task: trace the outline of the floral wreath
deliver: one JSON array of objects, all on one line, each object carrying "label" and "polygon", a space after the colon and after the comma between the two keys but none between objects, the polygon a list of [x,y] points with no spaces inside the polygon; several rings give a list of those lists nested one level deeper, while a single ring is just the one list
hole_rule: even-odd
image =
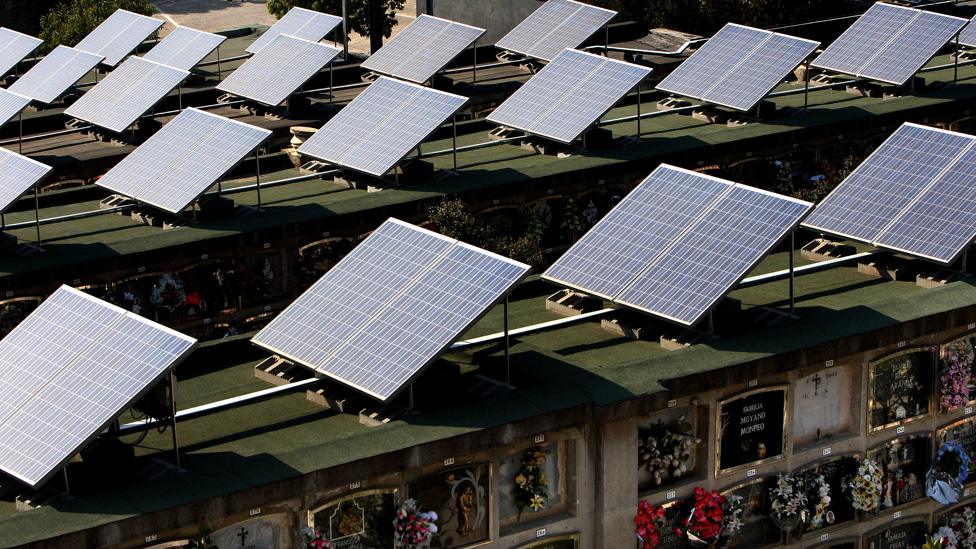
[{"label": "floral wreath", "polygon": [[813,508],[809,522],[810,529],[817,529],[835,523],[835,514],[830,508],[831,498],[830,494],[831,490],[830,486],[823,475],[816,475],[810,480],[809,489],[810,493],[815,495],[816,501]]},{"label": "floral wreath", "polygon": [[857,511],[872,512],[877,510],[881,502],[882,484],[884,476],[880,464],[870,459],[863,459],[860,464],[854,476],[850,479],[848,484],[852,505]]},{"label": "floral wreath", "polygon": [[959,461],[957,473],[953,480],[960,484],[964,484],[969,475],[969,470],[971,461],[970,457],[964,448],[957,441],[947,441],[938,450],[934,463],[937,467],[941,463],[946,454],[950,452],[956,453]]},{"label": "floral wreath", "polygon": [[546,502],[549,497],[548,488],[548,482],[542,469],[546,459],[546,453],[542,446],[533,446],[524,452],[521,462],[521,469],[514,479],[515,487],[515,502],[521,516],[522,511],[527,507],[535,511],[539,511],[544,508]]}]

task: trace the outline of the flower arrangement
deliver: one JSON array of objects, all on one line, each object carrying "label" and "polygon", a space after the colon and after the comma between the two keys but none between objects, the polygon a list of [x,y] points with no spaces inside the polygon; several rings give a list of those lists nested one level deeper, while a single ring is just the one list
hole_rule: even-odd
[{"label": "flower arrangement", "polygon": [[520,514],[527,507],[535,511],[543,509],[548,498],[548,482],[542,470],[547,454],[541,446],[535,446],[525,451],[521,461],[521,469],[514,479],[515,485],[515,502]]},{"label": "flower arrangement", "polygon": [[701,440],[693,437],[691,425],[686,422],[684,416],[678,416],[676,426],[676,430],[665,427],[663,421],[659,420],[646,431],[642,432],[638,440],[639,464],[651,474],[654,484],[659,486],[668,481],[679,479],[687,473],[690,466],[695,449]]},{"label": "flower arrangement", "polygon": [[966,507],[960,512],[955,513],[948,519],[948,524],[956,535],[957,545],[958,549],[976,549],[976,509],[970,507]]},{"label": "flower arrangement", "polygon": [[958,540],[955,533],[950,526],[943,526],[931,535],[926,536],[922,549],[958,549]]},{"label": "flower arrangement", "polygon": [[871,459],[863,459],[860,464],[855,474],[848,483],[852,505],[856,510],[867,512],[874,512],[879,508],[881,500],[883,472],[879,464]]},{"label": "flower arrangement", "polygon": [[948,441],[940,447],[932,466],[926,476],[926,495],[939,503],[946,505],[958,502],[965,482],[969,476],[970,458],[964,448],[958,443],[954,441]]},{"label": "flower arrangement", "polygon": [[417,549],[428,545],[432,537],[438,530],[436,523],[438,516],[434,511],[420,512],[415,499],[406,499],[398,510],[394,522],[394,533],[399,547],[410,549]]},{"label": "flower arrangement", "polygon": [[743,526],[742,515],[743,507],[742,498],[737,496],[731,496],[727,498],[715,491],[709,492],[700,487],[696,487],[692,498],[685,504],[691,506],[685,518],[680,521],[681,526],[675,529],[676,534],[685,537],[694,543],[713,545],[717,544],[723,539],[732,540]]},{"label": "flower arrangement", "polygon": [[726,503],[724,509],[724,513],[721,536],[727,539],[734,539],[742,528],[744,524],[742,517],[744,506],[743,497],[735,495],[731,495],[725,497]]},{"label": "flower arrangement", "polygon": [[972,376],[971,357],[964,346],[956,345],[948,348],[948,353],[943,362],[943,369],[940,375],[940,404],[945,409],[952,409],[966,404],[971,400],[970,387]]},{"label": "flower arrangement", "polygon": [[798,518],[808,500],[802,488],[800,479],[791,475],[780,473],[777,478],[776,485],[769,490],[771,501],[771,514],[775,517],[782,519],[789,519]]},{"label": "flower arrangement", "polygon": [[324,537],[322,533],[315,529],[311,528],[305,528],[303,531],[303,535],[305,543],[304,547],[307,549],[332,549],[333,547],[332,542],[328,539]]},{"label": "flower arrangement", "polygon": [[203,531],[195,538],[191,539],[187,547],[193,549],[218,549],[218,546],[212,542],[209,534],[209,530]]},{"label": "flower arrangement", "polygon": [[807,527],[811,530],[822,528],[835,522],[835,514],[830,508],[831,500],[831,489],[824,476],[819,474],[814,474],[807,484],[807,489],[808,499],[813,505],[810,509]]},{"label": "flower arrangement", "polygon": [[635,533],[640,543],[640,549],[653,549],[659,545],[660,541],[660,532],[664,525],[664,518],[665,512],[662,507],[651,505],[647,500],[640,500],[638,504],[638,509],[635,518]]}]

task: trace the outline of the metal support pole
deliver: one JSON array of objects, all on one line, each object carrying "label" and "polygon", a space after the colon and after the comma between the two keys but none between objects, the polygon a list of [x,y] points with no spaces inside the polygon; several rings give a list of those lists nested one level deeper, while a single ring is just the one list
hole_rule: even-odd
[{"label": "metal support pole", "polygon": [[23,142],[23,121],[22,123],[23,115],[23,110],[21,110],[18,115],[18,126],[19,130],[18,147],[18,152],[23,155],[23,148],[22,150]]},{"label": "metal support pole", "polygon": [[218,83],[221,79],[222,70],[221,61],[221,57],[220,46],[218,45],[216,50],[217,60],[217,77]]},{"label": "metal support pole", "polygon": [[182,82],[178,87],[178,108],[181,112],[182,110]]},{"label": "metal support pole", "polygon": [[968,246],[963,252],[960,261],[959,269],[961,274],[965,275],[968,269]]},{"label": "metal support pole", "polygon": [[39,181],[34,184],[34,194],[35,216],[35,222],[37,243],[37,247],[40,249],[42,245],[40,228],[39,205],[39,189],[40,183]]},{"label": "metal support pole", "polygon": [[170,392],[172,440],[176,467],[181,469],[181,460],[177,430],[177,424],[176,381],[175,372],[171,370],[169,378],[170,388]]},{"label": "metal support pole", "polygon": [[413,411],[414,407],[414,385],[411,383],[408,389],[408,409]]},{"label": "metal support pole", "polygon": [[793,316],[795,312],[795,273],[794,262],[795,240],[795,231],[791,231],[790,236],[789,259],[789,311],[791,316]]},{"label": "metal support pole", "polygon": [[472,69],[473,76],[472,79],[472,83],[477,83],[477,50],[478,52],[477,38],[474,42]]},{"label": "metal support pole", "polygon": [[506,296],[503,309],[504,319],[503,323],[504,337],[504,352],[506,372],[506,384],[511,385],[510,353],[509,321],[509,315],[508,311],[509,307],[509,298]]},{"label": "metal support pole", "polygon": [[804,110],[808,110],[809,83],[811,78],[810,67],[810,63],[808,60],[806,64],[806,69],[804,72],[805,77],[804,88]]},{"label": "metal support pole", "polygon": [[258,205],[258,209],[261,209],[262,205],[261,199],[260,184],[260,149],[255,150],[256,177],[256,190]]},{"label": "metal support pole", "polygon": [[456,175],[458,171],[457,156],[457,135],[456,114],[452,119],[452,145],[453,165],[453,169]]},{"label": "metal support pole", "polygon": [[98,82],[98,66],[96,65],[94,69],[94,81],[96,85]]},{"label": "metal support pole", "polygon": [[605,37],[604,52],[604,56],[608,57],[609,53],[609,26],[607,23],[605,26]]},{"label": "metal support pole", "polygon": [[68,477],[67,464],[62,468],[63,474],[63,478],[65,489],[65,494],[70,495],[70,488],[69,481]]},{"label": "metal support pole", "polygon": [[955,36],[955,52],[953,70],[954,71],[953,82],[956,83],[958,78],[959,56],[960,52],[959,43],[959,32]]},{"label": "metal support pole", "polygon": [[344,61],[348,59],[348,40],[347,17],[347,0],[342,0],[341,7],[342,24],[343,42],[343,57]]},{"label": "metal support pole", "polygon": [[713,311],[709,310],[707,318],[707,335],[714,335],[714,320]]},{"label": "metal support pole", "polygon": [[639,82],[637,85],[637,136],[639,141],[642,134],[641,121],[641,104],[642,100],[641,95],[641,85]]},{"label": "metal support pole", "polygon": [[333,103],[334,81],[334,74],[333,69],[334,59],[330,60],[329,69],[329,104],[332,105]]}]

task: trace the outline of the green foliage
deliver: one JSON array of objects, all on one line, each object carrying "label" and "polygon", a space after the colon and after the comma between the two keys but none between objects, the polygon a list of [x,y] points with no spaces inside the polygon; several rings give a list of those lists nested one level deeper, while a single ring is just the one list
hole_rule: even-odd
[{"label": "green foliage", "polygon": [[150,15],[154,13],[154,9],[148,0],[69,0],[59,4],[40,20],[40,37],[45,41],[41,48],[45,51],[49,51],[59,44],[73,46],[99,25],[103,21],[119,8],[145,15]]},{"label": "green foliage", "polygon": [[454,198],[447,198],[429,210],[429,218],[437,226],[437,230],[442,234],[534,266],[542,265],[545,261],[541,246],[541,222],[533,222],[531,218],[524,234],[516,237],[500,234],[477,219],[462,200]]},{"label": "green foliage", "polygon": [[[267,10],[279,19],[293,7],[301,7],[325,13],[342,16],[342,0],[267,0]],[[347,22],[349,30],[364,36],[369,36],[369,6],[370,0],[347,0]],[[397,24],[395,17],[395,12],[403,9],[405,0],[380,0],[381,6],[385,14],[383,22],[383,37],[391,37],[393,27]]]}]

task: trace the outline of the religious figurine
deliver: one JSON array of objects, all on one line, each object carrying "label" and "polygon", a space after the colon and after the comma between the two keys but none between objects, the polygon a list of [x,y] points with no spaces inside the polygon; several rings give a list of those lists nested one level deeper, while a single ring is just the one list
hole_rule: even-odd
[{"label": "religious figurine", "polygon": [[466,483],[457,498],[458,522],[457,534],[461,536],[466,536],[472,533],[474,529],[475,507],[475,492],[474,488],[470,483]]},{"label": "religious figurine", "polygon": [[893,486],[894,482],[892,473],[890,471],[886,473],[883,491],[883,505],[886,509],[894,506],[893,490]]}]

